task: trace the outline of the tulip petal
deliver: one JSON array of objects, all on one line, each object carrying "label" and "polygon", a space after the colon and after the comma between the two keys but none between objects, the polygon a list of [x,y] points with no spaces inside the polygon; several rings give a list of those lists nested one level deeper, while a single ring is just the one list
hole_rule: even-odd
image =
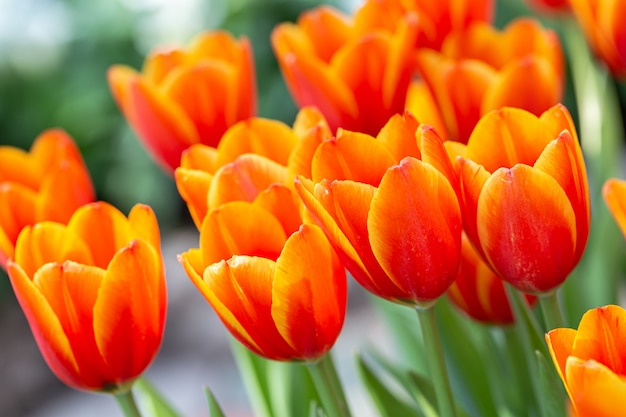
[{"label": "tulip petal", "polygon": [[17,183],[2,183],[0,186],[0,233],[3,237],[0,242],[4,242],[0,248],[0,261],[3,266],[8,258],[14,257],[14,246],[21,230],[27,225],[31,225],[36,222],[35,215],[35,208],[36,194],[31,190]]},{"label": "tulip petal", "polygon": [[189,169],[198,170],[212,174],[217,170],[216,161],[218,157],[218,153],[217,149],[203,144],[198,143],[191,146],[182,153],[181,160],[181,167]]},{"label": "tulip petal", "polygon": [[169,172],[173,170],[180,165],[181,153],[191,145],[200,142],[200,137],[189,117],[185,114],[182,108],[168,98],[161,92],[141,79],[137,79],[128,86],[129,103],[132,108],[132,117],[125,113],[129,122],[153,157]]},{"label": "tulip petal", "polygon": [[554,178],[540,171],[524,165],[517,165],[510,169],[501,168],[488,179],[478,200],[477,217],[479,221],[477,230],[480,244],[490,263],[501,277],[523,292],[534,293],[553,290],[566,279],[572,268],[576,242],[576,218],[566,194]]},{"label": "tulip petal", "polygon": [[344,131],[336,139],[323,142],[316,151],[312,162],[312,179],[317,182],[323,179],[334,180],[350,180],[370,185],[377,186],[387,168],[397,162],[383,143],[366,134],[354,132]]},{"label": "tulip petal", "polygon": [[[7,271],[17,299],[27,319],[34,337],[45,361],[51,369],[64,383],[74,387],[82,387],[79,376],[79,369],[67,336],[59,319],[44,296],[16,262],[9,261],[7,265]],[[48,266],[47,269],[53,269],[55,266]]]},{"label": "tulip petal", "polygon": [[93,307],[93,326],[98,347],[106,359],[108,370],[119,382],[131,380],[139,375],[155,357],[161,342],[165,318],[166,294],[164,271],[160,254],[148,243],[141,240],[134,240],[114,256],[103,278],[98,298]]},{"label": "tulip petal", "polygon": [[15,260],[27,275],[31,277],[35,275],[36,271],[46,263],[55,262],[61,263],[66,260],[70,260],[81,264],[88,265],[93,264],[91,253],[89,248],[84,241],[69,231],[64,225],[51,222],[41,222],[31,226],[25,227],[21,233],[16,243],[15,250]]},{"label": "tulip petal", "polygon": [[566,369],[567,381],[571,398],[578,416],[609,417],[617,417],[622,415],[626,409],[626,381],[622,374],[617,373],[603,365],[593,360],[585,360],[575,357],[570,357],[567,361]]},{"label": "tulip petal", "polygon": [[77,377],[83,387],[100,389],[116,382],[110,379],[104,359],[97,347],[94,332],[93,320],[94,306],[104,273],[100,268],[82,265],[66,260],[63,264],[57,263],[50,263],[43,266],[35,275],[33,281],[56,315],[70,344],[77,366]]},{"label": "tulip petal", "polygon": [[495,110],[482,117],[476,126],[468,142],[466,158],[471,159],[480,164],[488,171],[492,173],[500,167],[510,168],[517,163],[533,166],[545,148],[555,137],[552,133],[539,118],[524,110],[510,107]]},{"label": "tulip petal", "polygon": [[545,336],[545,339],[551,356],[557,371],[569,392],[566,377],[566,364],[568,359],[572,354],[572,350],[577,332],[576,330],[567,328],[558,328],[549,331]]},{"label": "tulip petal", "polygon": [[309,360],[317,358],[330,350],[339,334],[345,318],[347,295],[347,282],[343,267],[321,229],[313,225],[303,225],[300,230],[289,237],[281,254],[277,260],[276,270],[272,290],[272,301],[271,311],[278,330],[288,344],[304,358]]},{"label": "tulip petal", "polygon": [[626,238],[626,181],[623,181],[615,179],[610,179],[605,182],[602,190],[605,202],[623,234]]},{"label": "tulip petal", "polygon": [[478,229],[478,202],[484,186],[491,175],[480,165],[470,160],[461,158],[458,161],[459,170],[461,181],[462,208],[463,214],[463,224],[465,232],[482,258],[485,259],[484,251],[479,242]]},{"label": "tulip petal", "polygon": [[208,211],[208,197],[210,186],[213,176],[206,172],[195,169],[190,169],[179,167],[174,172],[175,179],[178,191],[181,197],[186,203],[195,225],[200,230],[202,222]]},{"label": "tulip petal", "polygon": [[325,62],[329,62],[334,54],[342,45],[346,43],[350,32],[348,18],[341,12],[329,6],[323,5],[309,10],[302,13],[298,19],[298,25],[310,40],[312,45],[315,49],[315,53],[319,58]]},{"label": "tulip petal", "polygon": [[351,123],[358,117],[358,105],[351,91],[345,83],[322,61],[314,55],[313,47],[305,37],[304,33],[296,26],[291,24],[281,24],[274,29],[271,35],[272,45],[283,75],[293,98],[299,108],[313,105],[319,108],[333,130],[342,127],[349,128]]},{"label": "tulip petal", "polygon": [[626,341],[624,337],[626,333],[626,315],[623,309],[617,306],[607,306],[593,309],[584,314],[580,322],[576,339],[574,343],[571,355],[584,360],[592,359],[606,366],[616,373],[622,375],[626,374]]},{"label": "tulip petal", "polygon": [[[531,55],[521,60],[512,62],[503,68],[492,82],[485,93],[481,107],[481,114],[507,106],[524,109],[538,116],[562,99],[563,91],[562,79],[550,62],[543,57]],[[536,93],[541,90],[541,94]]]},{"label": "tulip petal", "polygon": [[28,153],[21,149],[10,146],[0,146],[0,183],[11,182],[18,183],[33,191],[38,189],[44,169],[36,163],[33,163],[35,159]]},{"label": "tulip petal", "polygon": [[228,163],[233,162],[240,156],[247,153],[251,153],[263,156],[281,165],[287,165],[290,153],[296,144],[298,139],[290,128],[282,122],[261,118],[251,118],[240,122],[230,127],[223,136],[218,147],[218,154],[214,163],[216,169]]},{"label": "tulip petal", "polygon": [[302,223],[302,212],[303,208],[302,203],[293,189],[283,185],[277,184],[273,184],[259,193],[253,202],[253,204],[263,208],[274,215],[280,222],[285,232],[285,235],[288,236],[297,231]]},{"label": "tulip petal", "polygon": [[207,267],[204,273],[204,279],[206,283],[206,289],[203,293],[224,324],[238,340],[256,353],[271,359],[280,360],[286,360],[297,358],[297,354],[285,341],[276,328],[271,314],[272,302],[272,286],[276,265],[273,261],[262,258],[243,256],[236,256],[229,260],[216,263]]},{"label": "tulip petal", "polygon": [[200,245],[203,255],[203,261],[206,266],[223,260],[229,259],[234,255],[240,255],[257,256],[275,260],[280,253],[287,238],[281,224],[276,217],[261,207],[246,202],[234,201],[223,205],[209,213],[202,226],[200,237]]},{"label": "tulip petal", "polygon": [[371,248],[381,266],[394,283],[404,291],[406,299],[415,301],[419,303],[433,301],[445,292],[455,279],[458,269],[460,258],[462,224],[459,205],[455,192],[446,178],[433,167],[416,159],[407,157],[398,165],[388,170],[372,200],[367,223]]},{"label": "tulip petal", "polygon": [[444,140],[448,140],[449,136],[447,128],[433,96],[423,79],[418,80],[413,80],[408,89],[407,94],[405,108],[418,119],[421,123],[433,126],[435,129]]},{"label": "tulip petal", "polygon": [[577,231],[576,242],[575,265],[581,257],[586,246],[590,225],[590,208],[588,184],[584,162],[578,145],[568,131],[564,131],[547,146],[535,164],[535,168],[547,173],[555,179],[566,193],[576,215],[576,227]]},{"label": "tulip petal", "polygon": [[150,206],[143,204],[135,204],[132,208],[128,215],[128,221],[133,233],[133,238],[136,238],[144,240],[152,246],[155,250],[160,250],[161,244],[159,228],[156,216],[154,212]]},{"label": "tulip petal", "polygon": [[394,163],[397,163],[407,156],[411,156],[421,160],[421,153],[415,138],[419,123],[410,113],[406,112],[402,115],[398,114],[393,115],[383,127],[377,135],[376,141],[382,144],[393,156]]},{"label": "tulip petal", "polygon": [[244,154],[231,163],[222,166],[215,174],[212,180],[208,196],[208,209],[215,209],[226,203],[233,201],[243,201],[252,202],[260,192],[273,184],[287,185],[289,176],[287,168],[265,157],[254,154]]},{"label": "tulip petal", "polygon": [[456,194],[460,196],[459,183],[459,179],[457,174],[452,165],[450,158],[441,138],[433,128],[427,125],[420,125],[416,133],[417,138],[422,154],[421,160],[426,163],[431,165],[445,176],[455,191]]},{"label": "tulip petal", "polygon": [[142,70],[142,74],[152,85],[160,85],[163,81],[172,70],[184,63],[186,57],[186,53],[179,49],[159,49],[152,52],[146,57]]}]

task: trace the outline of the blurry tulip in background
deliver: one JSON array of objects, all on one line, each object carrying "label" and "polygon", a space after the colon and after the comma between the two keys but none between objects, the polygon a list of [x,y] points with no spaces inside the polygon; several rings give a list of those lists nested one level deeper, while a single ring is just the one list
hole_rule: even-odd
[{"label": "blurry tulip in background", "polygon": [[19,233],[24,227],[45,220],[66,223],[77,208],[95,199],[95,193],[89,173],[78,148],[70,136],[61,129],[49,129],[40,134],[33,143],[29,152],[9,146],[0,146],[0,268],[4,268],[7,260],[13,257],[15,246]]}]

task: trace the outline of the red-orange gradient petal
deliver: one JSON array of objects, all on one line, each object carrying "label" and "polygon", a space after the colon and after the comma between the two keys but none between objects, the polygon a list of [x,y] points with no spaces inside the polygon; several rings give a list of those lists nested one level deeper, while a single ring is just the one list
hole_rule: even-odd
[{"label": "red-orange gradient petal", "polygon": [[334,180],[350,180],[377,186],[387,168],[397,162],[383,142],[379,142],[371,136],[363,133],[344,131],[335,139],[323,142],[318,148],[314,155],[312,163],[312,179],[317,182],[323,179]]},{"label": "red-orange gradient petal", "polygon": [[109,384],[116,384],[115,377],[107,372],[106,360],[97,347],[93,323],[93,311],[103,277],[104,271],[96,267],[82,265],[66,260],[63,264],[57,263],[47,264],[35,273],[33,281],[41,293],[46,299],[63,327],[63,333],[67,337],[77,364],[78,377],[83,388],[100,389],[110,388]]},{"label": "red-orange gradient petal", "polygon": [[128,220],[118,209],[106,202],[95,202],[80,207],[74,214],[68,223],[68,230],[80,237],[87,245],[90,249],[93,259],[94,265],[106,270],[109,263],[117,251],[128,244],[133,237]]},{"label": "red-orange gradient petal", "polygon": [[314,225],[303,225],[300,230],[289,237],[282,252],[277,261],[272,291],[272,316],[280,333],[291,347],[304,359],[310,360],[320,357],[331,349],[340,333],[345,317],[347,297],[347,283],[344,268],[321,229]]},{"label": "red-orange gradient petal", "polygon": [[109,372],[116,377],[119,383],[128,382],[142,373],[156,355],[161,343],[165,320],[166,300],[165,276],[160,253],[147,242],[140,240],[134,240],[116,254],[112,260],[103,278],[97,301],[93,307],[93,324],[97,345],[106,361]]},{"label": "red-orange gradient petal", "polygon": [[176,183],[177,189],[182,199],[186,202],[188,209],[197,228],[200,229],[202,222],[208,211],[208,195],[213,175],[206,172],[195,169],[188,169],[180,167],[175,170],[174,175]]},{"label": "red-orange gradient petal", "polygon": [[287,360],[298,358],[298,354],[287,344],[276,328],[271,312],[273,300],[272,295],[273,278],[275,273],[276,265],[274,261],[262,258],[243,256],[236,256],[229,260],[217,263],[207,267],[204,273],[204,279],[206,286],[205,296],[229,331],[240,341],[254,352],[270,359],[279,360]]},{"label": "red-orange gradient petal", "polygon": [[554,290],[565,280],[573,268],[576,245],[576,221],[575,214],[566,194],[555,180],[543,172],[524,165],[517,165],[510,169],[501,168],[488,179],[484,186],[478,202],[477,210],[479,242],[490,263],[501,277],[523,292],[534,293]]},{"label": "red-orange gradient petal", "polygon": [[69,231],[64,225],[47,221],[38,223],[33,226],[28,226],[23,229],[16,243],[14,259],[28,276],[33,277],[38,269],[47,263],[53,262],[57,262],[61,263],[68,260],[87,265],[93,264],[91,253],[88,247],[83,240]]},{"label": "red-orange gradient petal", "polygon": [[427,303],[434,300],[443,294],[453,282],[457,273],[460,260],[462,222],[459,205],[455,192],[445,176],[430,165],[409,157],[388,170],[372,200],[367,222],[370,246],[376,258],[386,273],[404,293],[404,298],[419,303]]},{"label": "red-orange gradient petal", "polygon": [[302,215],[305,209],[293,188],[279,184],[273,184],[259,193],[253,202],[253,204],[263,208],[274,215],[282,225],[286,236],[288,236],[297,231],[303,222]]},{"label": "red-orange gradient petal", "polygon": [[626,341],[624,337],[626,333],[626,312],[619,306],[606,306],[590,310],[584,314],[579,324],[577,336],[573,346],[571,355],[584,360],[592,359],[606,366],[617,374],[626,375]]},{"label": "red-orange gradient petal", "polygon": [[602,190],[605,202],[608,208],[623,234],[626,238],[626,181],[615,179],[610,179],[605,182]]},{"label": "red-orange gradient petal", "polygon": [[225,204],[210,212],[204,220],[200,234],[200,247],[202,251],[204,265],[209,265],[220,261],[229,259],[234,255],[240,255],[257,256],[275,260],[280,253],[287,237],[281,224],[269,211],[247,202],[235,201]]},{"label": "red-orange gradient petal", "polygon": [[569,328],[559,328],[548,331],[545,336],[546,342],[555,367],[569,394],[569,389],[567,385],[566,374],[566,366],[567,360],[571,355],[574,342],[576,337],[577,331]]},{"label": "red-orange gradient petal", "polygon": [[[46,299],[32,281],[24,272],[17,263],[9,261],[7,265],[7,271],[17,299],[27,319],[34,337],[45,361],[58,378],[68,385],[79,388],[83,387],[79,373],[79,369],[67,336],[59,319]],[[54,269],[56,266],[50,265],[46,269]]]}]

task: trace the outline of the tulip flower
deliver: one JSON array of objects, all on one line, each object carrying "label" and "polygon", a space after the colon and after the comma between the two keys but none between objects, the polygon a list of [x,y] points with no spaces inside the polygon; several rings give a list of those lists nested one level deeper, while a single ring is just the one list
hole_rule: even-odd
[{"label": "tulip flower", "polygon": [[9,146],[0,146],[0,267],[5,268],[6,261],[14,255],[15,246],[19,233],[24,227],[45,220],[66,223],[77,208],[95,199],[95,193],[90,176],[77,147],[71,137],[65,132],[59,129],[49,129],[40,134],[35,140],[29,152]]},{"label": "tulip flower", "polygon": [[626,349],[626,311],[618,306],[610,305],[589,310],[583,315],[577,330],[566,328],[560,328],[550,331],[545,338],[555,366],[567,390],[574,411],[578,417],[614,417],[623,416],[626,412],[626,359],[625,355]]},{"label": "tulip flower", "polygon": [[538,117],[522,109],[506,108],[490,112],[480,120],[469,139],[465,156],[459,159],[464,227],[469,239],[495,272],[519,290],[528,293],[545,293],[553,291],[565,280],[582,256],[589,235],[590,209],[587,177],[582,154],[572,119],[564,106],[556,105]]},{"label": "tulip flower", "polygon": [[444,0],[440,1],[422,0],[369,0],[364,3],[355,14],[356,26],[364,33],[373,29],[381,29],[393,32],[397,24],[406,14],[415,13],[419,16],[419,23],[421,32],[416,44],[416,48],[424,47],[428,48],[439,49],[448,34],[462,32],[475,21],[489,23],[492,19],[494,4],[493,0]]},{"label": "tulip flower", "polygon": [[614,76],[621,78],[626,77],[626,29],[623,24],[623,18],[626,14],[626,2],[617,0],[570,0],[571,8],[588,42],[599,58],[602,59]]},{"label": "tulip flower", "polygon": [[456,178],[442,142],[433,130],[425,126],[417,127],[417,122],[409,115],[393,117],[376,138],[360,133],[343,131],[333,140],[324,142],[318,147],[312,163],[313,181],[299,176],[295,188],[315,221],[319,224],[338,251],[346,267],[362,286],[376,295],[395,302],[426,307],[444,293],[456,277],[461,247],[461,217],[455,189]]},{"label": "tulip flower", "polygon": [[414,13],[409,13],[396,24],[393,31],[373,30],[363,34],[358,31],[351,19],[326,5],[304,12],[299,18],[297,24],[285,23],[278,25],[273,31],[271,37],[272,46],[287,85],[295,102],[299,107],[316,106],[325,117],[332,131],[341,128],[373,134],[377,133],[393,114],[403,112],[407,88],[414,69],[412,52],[418,36],[418,16]]},{"label": "tulip flower", "polygon": [[112,94],[125,117],[152,156],[166,172],[171,172],[179,165],[182,152],[193,144],[200,143],[215,147],[226,130],[238,121],[254,116],[256,112],[256,89],[253,58],[250,44],[247,38],[235,39],[223,30],[200,34],[187,49],[156,49],[147,57],[142,73],[123,65],[112,66],[107,73]]},{"label": "tulip flower", "polygon": [[521,18],[512,22],[501,32],[482,22],[473,23],[464,33],[451,34],[445,41],[441,51],[423,49],[418,52],[417,62],[422,78],[409,90],[410,94],[407,98],[407,107],[423,123],[431,124],[437,128],[444,140],[452,140],[466,143],[479,118],[492,110],[507,106],[525,109],[538,116],[561,100],[563,93],[564,76],[562,51],[556,33],[542,28],[533,20]]},{"label": "tulip flower", "polygon": [[605,201],[610,211],[617,223],[623,235],[626,237],[626,180],[610,179],[605,182],[602,190]]},{"label": "tulip flower", "polygon": [[42,222],[24,229],[18,239],[14,258],[8,261],[7,268],[15,294],[25,314],[42,355],[50,368],[64,384],[79,389],[116,393],[126,391],[134,380],[143,373],[155,357],[160,346],[163,334],[166,308],[166,289],[158,226],[154,213],[148,206],[136,205],[127,218],[115,208],[102,202],[88,204],[78,209],[66,225],[53,222]]},{"label": "tulip flower", "polygon": [[[454,305],[473,319],[484,323],[502,325],[514,323],[514,318],[512,312],[502,280],[478,255],[464,233],[463,235],[460,266],[456,279],[447,292],[448,296]],[[526,296],[530,304],[535,303],[536,297]]]},{"label": "tulip flower", "polygon": [[333,249],[321,230],[315,225],[301,223],[301,204],[294,191],[280,180],[288,178],[287,169],[264,157],[248,154],[219,169],[214,176],[210,191],[211,209],[204,218],[200,231],[200,246],[178,256],[189,277],[209,303],[234,337],[250,350],[266,358],[281,361],[319,359],[332,347],[342,328],[346,310],[347,286],[345,271]]},{"label": "tulip flower", "polygon": [[[261,118],[251,118],[236,124],[229,128],[222,138],[217,148],[212,148],[206,145],[198,144],[192,146],[183,152],[181,159],[181,166],[175,170],[175,179],[179,193],[187,205],[196,226],[199,230],[203,220],[210,207],[208,196],[214,174],[223,166],[236,160],[239,156],[247,153],[265,157],[283,166],[287,165],[292,151],[298,141],[296,133],[286,125],[277,121]],[[285,178],[282,183],[288,182]]]}]

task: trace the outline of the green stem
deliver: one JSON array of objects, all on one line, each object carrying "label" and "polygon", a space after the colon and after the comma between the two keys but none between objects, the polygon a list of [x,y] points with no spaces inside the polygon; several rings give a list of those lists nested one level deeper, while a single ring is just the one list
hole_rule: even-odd
[{"label": "green stem", "polygon": [[140,413],[135,401],[131,390],[129,390],[115,394],[114,395],[117,402],[119,406],[122,410],[125,417],[141,417],[141,413]]},{"label": "green stem", "polygon": [[429,360],[430,373],[435,391],[437,400],[440,417],[456,417],[456,412],[453,399],[452,392],[447,372],[439,331],[437,325],[434,308],[416,308],[420,323],[426,355]]},{"label": "green stem", "polygon": [[350,417],[351,415],[343,390],[330,354],[326,354],[318,361],[309,363],[308,369],[316,389],[317,390],[327,415],[339,417]]},{"label": "green stem", "polygon": [[546,332],[553,329],[564,327],[564,322],[558,300],[557,292],[553,291],[552,293],[539,296],[538,301],[543,315]]}]

